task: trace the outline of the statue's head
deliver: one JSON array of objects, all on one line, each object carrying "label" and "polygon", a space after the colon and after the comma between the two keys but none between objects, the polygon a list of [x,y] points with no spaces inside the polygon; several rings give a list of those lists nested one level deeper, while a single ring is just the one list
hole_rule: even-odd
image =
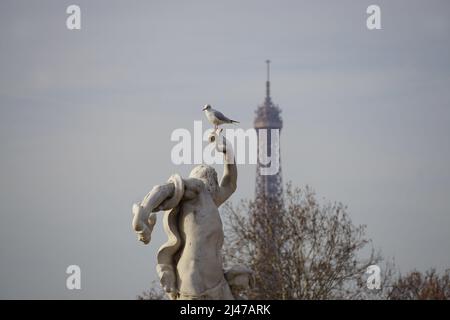
[{"label": "statue's head", "polygon": [[195,167],[191,172],[189,176],[192,178],[195,178],[201,180],[205,185],[208,191],[214,196],[219,190],[219,188],[217,174],[216,170],[212,167],[211,166],[202,164]]}]

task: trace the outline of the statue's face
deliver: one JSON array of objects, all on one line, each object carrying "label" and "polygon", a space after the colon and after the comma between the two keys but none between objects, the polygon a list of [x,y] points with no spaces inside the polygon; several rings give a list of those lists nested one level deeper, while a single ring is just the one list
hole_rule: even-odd
[{"label": "statue's face", "polygon": [[218,180],[217,177],[217,173],[213,167],[206,165],[199,165],[192,170],[190,174],[190,178],[195,178],[201,180],[205,185],[208,191],[214,196],[219,190]]}]

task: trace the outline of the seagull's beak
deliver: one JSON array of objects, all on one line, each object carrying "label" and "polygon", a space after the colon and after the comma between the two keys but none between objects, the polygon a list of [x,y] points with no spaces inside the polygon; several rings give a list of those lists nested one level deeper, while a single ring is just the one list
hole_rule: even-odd
[{"label": "seagull's beak", "polygon": [[207,107],[208,106],[204,106],[202,110],[203,111],[205,111]]}]

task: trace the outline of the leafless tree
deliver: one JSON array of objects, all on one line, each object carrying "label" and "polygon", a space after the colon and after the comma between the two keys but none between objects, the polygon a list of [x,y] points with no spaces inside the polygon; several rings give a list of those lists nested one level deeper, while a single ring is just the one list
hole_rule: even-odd
[{"label": "leafless tree", "polygon": [[395,282],[389,295],[389,298],[395,300],[446,300],[450,299],[450,269],[445,271],[442,275],[438,274],[435,269],[430,269],[424,273],[413,271],[404,276],[400,276]]},{"label": "leafless tree", "polygon": [[[224,248],[227,265],[244,264],[254,271],[255,281],[255,288],[246,294],[249,298],[260,299],[347,299],[364,298],[366,291],[364,278],[367,267],[381,261],[380,255],[375,253],[370,242],[365,236],[365,226],[355,226],[348,215],[346,207],[340,203],[329,203],[321,204],[317,201],[315,193],[308,187],[301,189],[288,184],[284,193],[284,206],[270,199],[256,202],[242,202],[239,206],[227,205],[223,212],[226,238]],[[361,258],[363,248],[368,252],[365,260]]]}]

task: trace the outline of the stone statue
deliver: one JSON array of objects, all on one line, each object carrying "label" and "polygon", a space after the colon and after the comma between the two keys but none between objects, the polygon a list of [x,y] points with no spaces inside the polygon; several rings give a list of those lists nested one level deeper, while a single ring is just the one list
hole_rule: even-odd
[{"label": "stone statue", "polygon": [[[240,296],[234,296],[232,292],[238,291],[251,283],[251,271],[238,265],[224,273],[223,267],[222,248],[224,237],[223,228],[218,209],[234,192],[237,186],[237,170],[232,150],[224,137],[219,134],[210,134],[209,141],[216,144],[216,150],[224,154],[224,172],[219,185],[216,172],[213,167],[206,165],[199,165],[194,168],[187,179],[183,179],[177,174],[172,175],[166,184],[155,186],[146,196],[140,204],[134,204],[132,210],[134,215],[132,225],[140,241],[146,244],[150,242],[152,230],[156,222],[156,212],[164,210],[164,228],[169,240],[159,249],[157,257],[157,271],[163,288],[170,299],[234,299]],[[222,143],[218,144],[218,138],[222,136]]]}]

